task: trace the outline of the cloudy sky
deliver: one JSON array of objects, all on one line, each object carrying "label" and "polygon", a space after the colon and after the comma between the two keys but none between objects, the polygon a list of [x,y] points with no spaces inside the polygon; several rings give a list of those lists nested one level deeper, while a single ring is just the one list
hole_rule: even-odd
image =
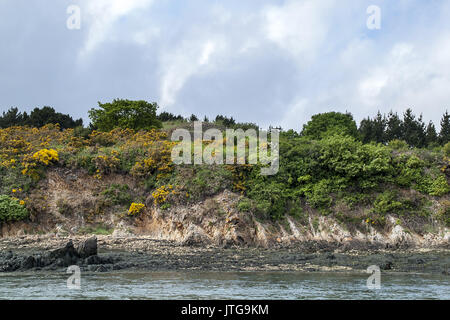
[{"label": "cloudy sky", "polygon": [[[430,0],[362,1],[346,0],[115,0],[0,0],[0,111],[16,106],[23,110],[49,105],[60,111],[88,121],[87,111],[101,102],[106,102],[116,98],[139,99],[158,102],[162,109],[187,116],[191,114],[212,117],[219,113],[234,117],[241,121],[256,122],[263,126],[277,125],[298,130],[315,113],[330,111],[350,111],[358,122],[364,117],[393,109],[401,114],[408,107],[437,125],[445,109],[450,110],[450,1]],[[377,5],[381,10],[381,29],[371,29],[367,27],[369,5]],[[81,13],[80,30],[67,29],[68,8],[77,4]]]}]

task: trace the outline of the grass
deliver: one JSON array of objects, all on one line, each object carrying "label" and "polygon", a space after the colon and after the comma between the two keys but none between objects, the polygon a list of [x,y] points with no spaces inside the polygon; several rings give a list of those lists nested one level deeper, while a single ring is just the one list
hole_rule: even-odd
[{"label": "grass", "polygon": [[89,234],[98,235],[110,235],[112,234],[114,229],[112,228],[108,228],[107,226],[101,225],[97,225],[99,226],[90,226],[82,228],[79,229],[79,234],[85,235]]}]

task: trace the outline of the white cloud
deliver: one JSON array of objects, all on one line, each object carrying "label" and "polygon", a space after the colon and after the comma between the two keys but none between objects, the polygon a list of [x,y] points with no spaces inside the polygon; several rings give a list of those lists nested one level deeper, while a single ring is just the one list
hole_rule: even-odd
[{"label": "white cloud", "polygon": [[263,12],[266,22],[266,37],[288,52],[293,56],[298,58],[300,57],[310,59],[316,54],[321,45],[325,42],[329,26],[328,13],[334,1],[326,0],[322,1],[310,0],[303,1],[289,1],[285,4],[281,6],[268,6]]},{"label": "white cloud", "polygon": [[[204,0],[184,2],[144,0],[78,0],[82,15],[81,31],[68,31],[61,22],[65,12],[65,3],[43,10],[38,0],[29,0],[23,11],[5,3],[2,8],[1,30],[18,30],[13,33],[6,31],[1,34],[9,44],[0,53],[3,68],[0,77],[0,93],[4,105],[29,106],[39,104],[49,104],[75,110],[82,115],[98,101],[106,101],[116,97],[149,99],[174,112],[219,114],[225,111],[237,119],[298,129],[315,113],[331,111],[351,111],[358,121],[363,117],[392,109],[401,112],[407,107],[413,107],[415,113],[423,112],[426,120],[433,120],[436,125],[450,100],[450,39],[448,16],[450,3],[444,0],[425,2],[414,0],[400,2],[382,1],[382,30],[372,31],[366,28],[366,8],[370,3],[347,0],[212,1]],[[42,24],[51,36],[39,29],[32,32],[28,27],[18,28],[16,22],[24,18],[32,25]],[[21,94],[25,89],[29,94]]]},{"label": "white cloud", "polygon": [[215,39],[211,39],[192,41],[184,41],[178,48],[174,48],[171,53],[165,52],[161,60],[161,76],[160,103],[162,107],[168,107],[172,105],[176,102],[176,98],[179,91],[190,77],[198,73],[208,71],[208,69],[213,67],[212,58],[225,47],[222,41],[219,37]]},{"label": "white cloud", "polygon": [[[112,33],[113,27],[117,20],[130,14],[136,10],[149,7],[153,2],[153,0],[94,0],[84,0],[81,4],[83,16],[87,17],[87,21],[89,30],[84,46],[80,52],[80,56],[84,56],[90,53],[99,45],[108,38],[110,39],[114,37]],[[143,40],[142,36],[138,36],[138,40]]]}]

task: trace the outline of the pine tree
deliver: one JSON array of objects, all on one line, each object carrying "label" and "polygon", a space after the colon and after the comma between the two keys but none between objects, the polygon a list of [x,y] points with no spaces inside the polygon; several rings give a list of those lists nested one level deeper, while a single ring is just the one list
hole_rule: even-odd
[{"label": "pine tree", "polygon": [[361,121],[359,129],[358,128],[360,138],[363,143],[369,143],[369,142],[374,140],[373,123],[369,116],[368,118]]},{"label": "pine tree", "polygon": [[385,137],[387,142],[391,141],[395,139],[402,140],[404,139],[404,135],[402,129],[403,124],[397,113],[393,113],[393,111],[390,111],[387,118],[386,124],[386,128]]},{"label": "pine tree", "polygon": [[438,142],[438,137],[434,124],[430,121],[427,127],[426,134],[426,145],[429,146],[433,144]]},{"label": "pine tree", "polygon": [[450,116],[447,111],[446,111],[441,120],[440,125],[441,123],[441,128],[439,136],[439,140],[442,146],[450,141]]},{"label": "pine tree", "polygon": [[385,134],[386,120],[385,116],[382,115],[380,111],[379,110],[376,117],[373,121],[373,141],[380,143],[384,143],[385,141]]},{"label": "pine tree", "polygon": [[409,107],[404,114],[403,124],[402,127],[404,135],[404,139],[410,146],[415,147],[421,147],[425,146],[426,135],[425,132],[425,125],[422,120],[422,115],[416,120],[415,116]]}]

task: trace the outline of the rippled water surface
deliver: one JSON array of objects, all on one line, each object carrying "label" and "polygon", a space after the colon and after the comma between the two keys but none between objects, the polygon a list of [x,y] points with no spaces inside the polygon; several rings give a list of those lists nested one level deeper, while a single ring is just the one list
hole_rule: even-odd
[{"label": "rippled water surface", "polygon": [[314,273],[277,273],[265,272],[249,273],[175,272],[119,273],[81,274],[81,290],[71,290],[66,287],[67,279],[70,275],[60,272],[58,273],[11,274],[0,274],[0,299],[7,299],[450,299],[450,277],[442,275],[387,275],[381,274],[381,290],[369,290],[366,285],[368,275],[362,274]]}]

